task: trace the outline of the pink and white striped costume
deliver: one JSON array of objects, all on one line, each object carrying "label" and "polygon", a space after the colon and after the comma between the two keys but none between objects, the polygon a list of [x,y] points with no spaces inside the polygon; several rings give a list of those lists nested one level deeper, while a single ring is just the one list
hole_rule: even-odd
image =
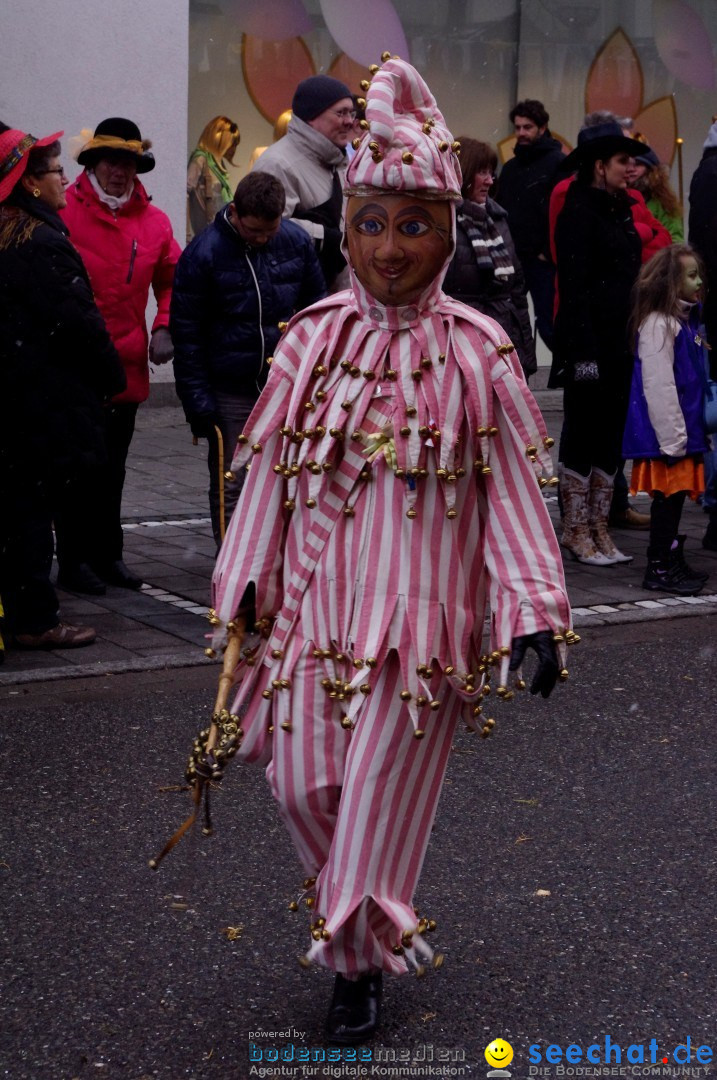
[{"label": "pink and white striped costume", "polygon": [[[234,616],[248,583],[255,583],[257,617],[272,621],[271,631],[251,668],[241,664],[235,710],[246,707],[241,759],[270,763],[269,778],[308,875],[317,877],[316,909],[332,937],[314,942],[310,958],[347,974],[378,967],[395,972],[405,971],[405,958],[391,951],[417,923],[410,905],[434,815],[454,723],[461,712],[470,724],[483,682],[479,669],[486,601],[491,610],[491,650],[502,650],[500,684],[507,685],[508,651],[513,637],[543,629],[564,630],[571,622],[557,542],[537,480],[541,467],[550,469],[543,421],[513,357],[498,351],[507,341],[497,324],[442,294],[437,283],[419,306],[383,309],[355,282],[353,290],[322,301],[292,321],[274,358],[268,383],[245,429],[249,444],[238,451],[233,468],[251,466],[215,570],[214,605],[223,625]],[[392,472],[382,455],[368,466],[363,444],[351,438],[355,431],[376,432],[393,422],[400,474]],[[394,769],[364,803],[360,797],[374,756],[385,766],[387,740],[397,756]],[[360,847],[372,815],[376,844]],[[400,843],[400,857],[384,853]]]},{"label": "pink and white striped costume", "polygon": [[[477,727],[485,675],[483,635],[486,608],[490,608],[490,636],[501,685],[507,685],[510,642],[518,635],[570,627],[570,611],[557,542],[540,489],[540,473],[551,470],[546,428],[505,335],[496,323],[441,293],[439,277],[414,304],[389,308],[375,301],[352,275],[352,289],[323,300],[292,320],[274,356],[268,383],[248,423],[232,468],[251,465],[214,574],[214,604],[219,620],[217,644],[250,582],[255,586],[257,618],[267,638],[237,672],[238,690],[232,711],[245,711],[240,759],[268,764],[268,778],[307,875],[314,920],[309,960],[351,976],[376,968],[399,974],[431,955],[412,905],[457,719]],[[365,438],[392,425],[396,449],[395,472],[381,454],[369,462]],[[360,150],[351,166],[355,179],[376,184],[375,171]],[[413,184],[415,160],[411,154],[402,174]],[[383,70],[395,77],[401,62],[391,61]],[[451,158],[438,150],[440,164]]]}]

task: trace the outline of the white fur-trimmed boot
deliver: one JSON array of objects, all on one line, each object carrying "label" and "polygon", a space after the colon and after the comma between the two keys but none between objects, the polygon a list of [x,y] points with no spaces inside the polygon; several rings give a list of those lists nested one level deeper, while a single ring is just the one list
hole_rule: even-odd
[{"label": "white fur-trimmed boot", "polygon": [[608,531],[607,525],[611,507],[614,484],[614,476],[609,475],[600,469],[593,467],[590,477],[589,508],[589,523],[590,533],[597,550],[606,557],[611,564],[632,562],[633,556],[622,553],[615,545]]},{"label": "white fur-trimmed boot", "polygon": [[611,565],[611,561],[598,550],[591,535],[589,525],[589,511],[590,477],[584,477],[569,469],[562,467],[559,474],[563,508],[563,530],[560,543],[577,561],[589,565],[604,566]]}]

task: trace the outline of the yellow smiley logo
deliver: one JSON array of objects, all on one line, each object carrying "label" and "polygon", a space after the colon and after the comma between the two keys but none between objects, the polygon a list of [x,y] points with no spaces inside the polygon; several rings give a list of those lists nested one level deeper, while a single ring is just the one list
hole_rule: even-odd
[{"label": "yellow smiley logo", "polygon": [[509,1065],[513,1058],[513,1050],[510,1044],[503,1039],[498,1038],[492,1041],[485,1049],[485,1057],[488,1064],[494,1068],[503,1068]]}]

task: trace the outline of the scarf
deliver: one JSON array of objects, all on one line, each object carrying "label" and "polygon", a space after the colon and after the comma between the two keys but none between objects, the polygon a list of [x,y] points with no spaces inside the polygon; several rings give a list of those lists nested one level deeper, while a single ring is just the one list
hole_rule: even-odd
[{"label": "scarf", "polygon": [[196,148],[190,157],[189,163],[199,158],[204,158],[210,171],[216,178],[220,185],[223,201],[228,203],[232,201],[234,194],[228,180],[228,173],[210,152],[200,148]]},{"label": "scarf", "polygon": [[465,232],[473,248],[479,270],[490,270],[494,277],[503,281],[514,275],[515,269],[503,238],[495,222],[488,212],[487,204],[471,203],[471,216],[461,212],[457,214],[457,220]]},{"label": "scarf", "polygon": [[122,196],[118,197],[110,195],[103,190],[99,183],[93,170],[87,168],[87,174],[91,184],[100,201],[107,205],[111,210],[115,212],[123,207],[128,202],[132,195],[134,190],[134,182],[131,183],[128,189]]}]

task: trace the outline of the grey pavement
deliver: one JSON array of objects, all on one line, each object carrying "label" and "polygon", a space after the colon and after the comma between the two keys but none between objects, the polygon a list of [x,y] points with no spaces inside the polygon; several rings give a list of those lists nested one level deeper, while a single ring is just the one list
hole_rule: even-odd
[{"label": "grey pavement", "polygon": [[[323,1021],[331,992],[332,974],[296,963],[310,943],[308,913],[288,911],[305,877],[260,769],[234,762],[212,797],[215,834],[186,836],[154,874],[147,866],[189,811],[190,796],[179,788],[193,736],[206,723],[215,671],[198,668],[1,690],[0,761],[7,779],[0,796],[0,971],[0,1076],[9,1080],[220,1080],[383,1077],[389,1080],[486,1076],[485,1046],[499,1036],[514,1047],[513,1080],[712,1080],[694,1057],[697,1046],[715,1044],[714,901],[717,878],[714,802],[717,743],[714,738],[715,616],[682,621],[680,636],[664,623],[601,627],[570,654],[570,680],[546,701],[522,693],[509,703],[491,697],[495,736],[484,741],[457,729],[430,847],[415,896],[421,915],[438,922],[429,942],[447,961],[425,978],[385,979],[384,1022],[370,1049],[379,1067],[284,1065],[251,1073],[248,1044],[324,1048]],[[527,1047],[576,1046],[604,1045],[607,1038],[622,1049],[621,1064],[542,1067],[530,1073]],[[654,1039],[669,1066],[629,1065],[625,1048]],[[449,1048],[458,1070],[421,1064],[430,1048]],[[691,1067],[676,1065],[671,1053],[690,1037]]]},{"label": "grey pavement", "polygon": [[[97,629],[97,642],[78,650],[32,651],[9,649],[0,672],[0,686],[94,675],[181,667],[211,663],[204,657],[214,544],[208,515],[206,443],[194,446],[180,407],[141,407],[135,436],[130,452],[123,507],[126,563],[146,581],[140,594],[108,586],[105,597],[90,597],[60,592],[62,619],[92,625]],[[647,592],[641,588],[648,534],[632,530],[615,530],[615,538],[624,552],[634,555],[634,562],[602,569],[567,561],[566,574],[576,627],[710,614],[717,611],[717,554],[704,552],[700,545],[706,519],[699,505],[687,504],[682,518],[689,558],[695,566],[713,573],[701,597],[680,598]],[[560,392],[535,389],[551,434],[557,439],[562,421]],[[649,512],[649,498],[637,497],[632,503],[644,512]],[[557,499],[549,497],[548,505],[555,524],[558,520]]]}]

